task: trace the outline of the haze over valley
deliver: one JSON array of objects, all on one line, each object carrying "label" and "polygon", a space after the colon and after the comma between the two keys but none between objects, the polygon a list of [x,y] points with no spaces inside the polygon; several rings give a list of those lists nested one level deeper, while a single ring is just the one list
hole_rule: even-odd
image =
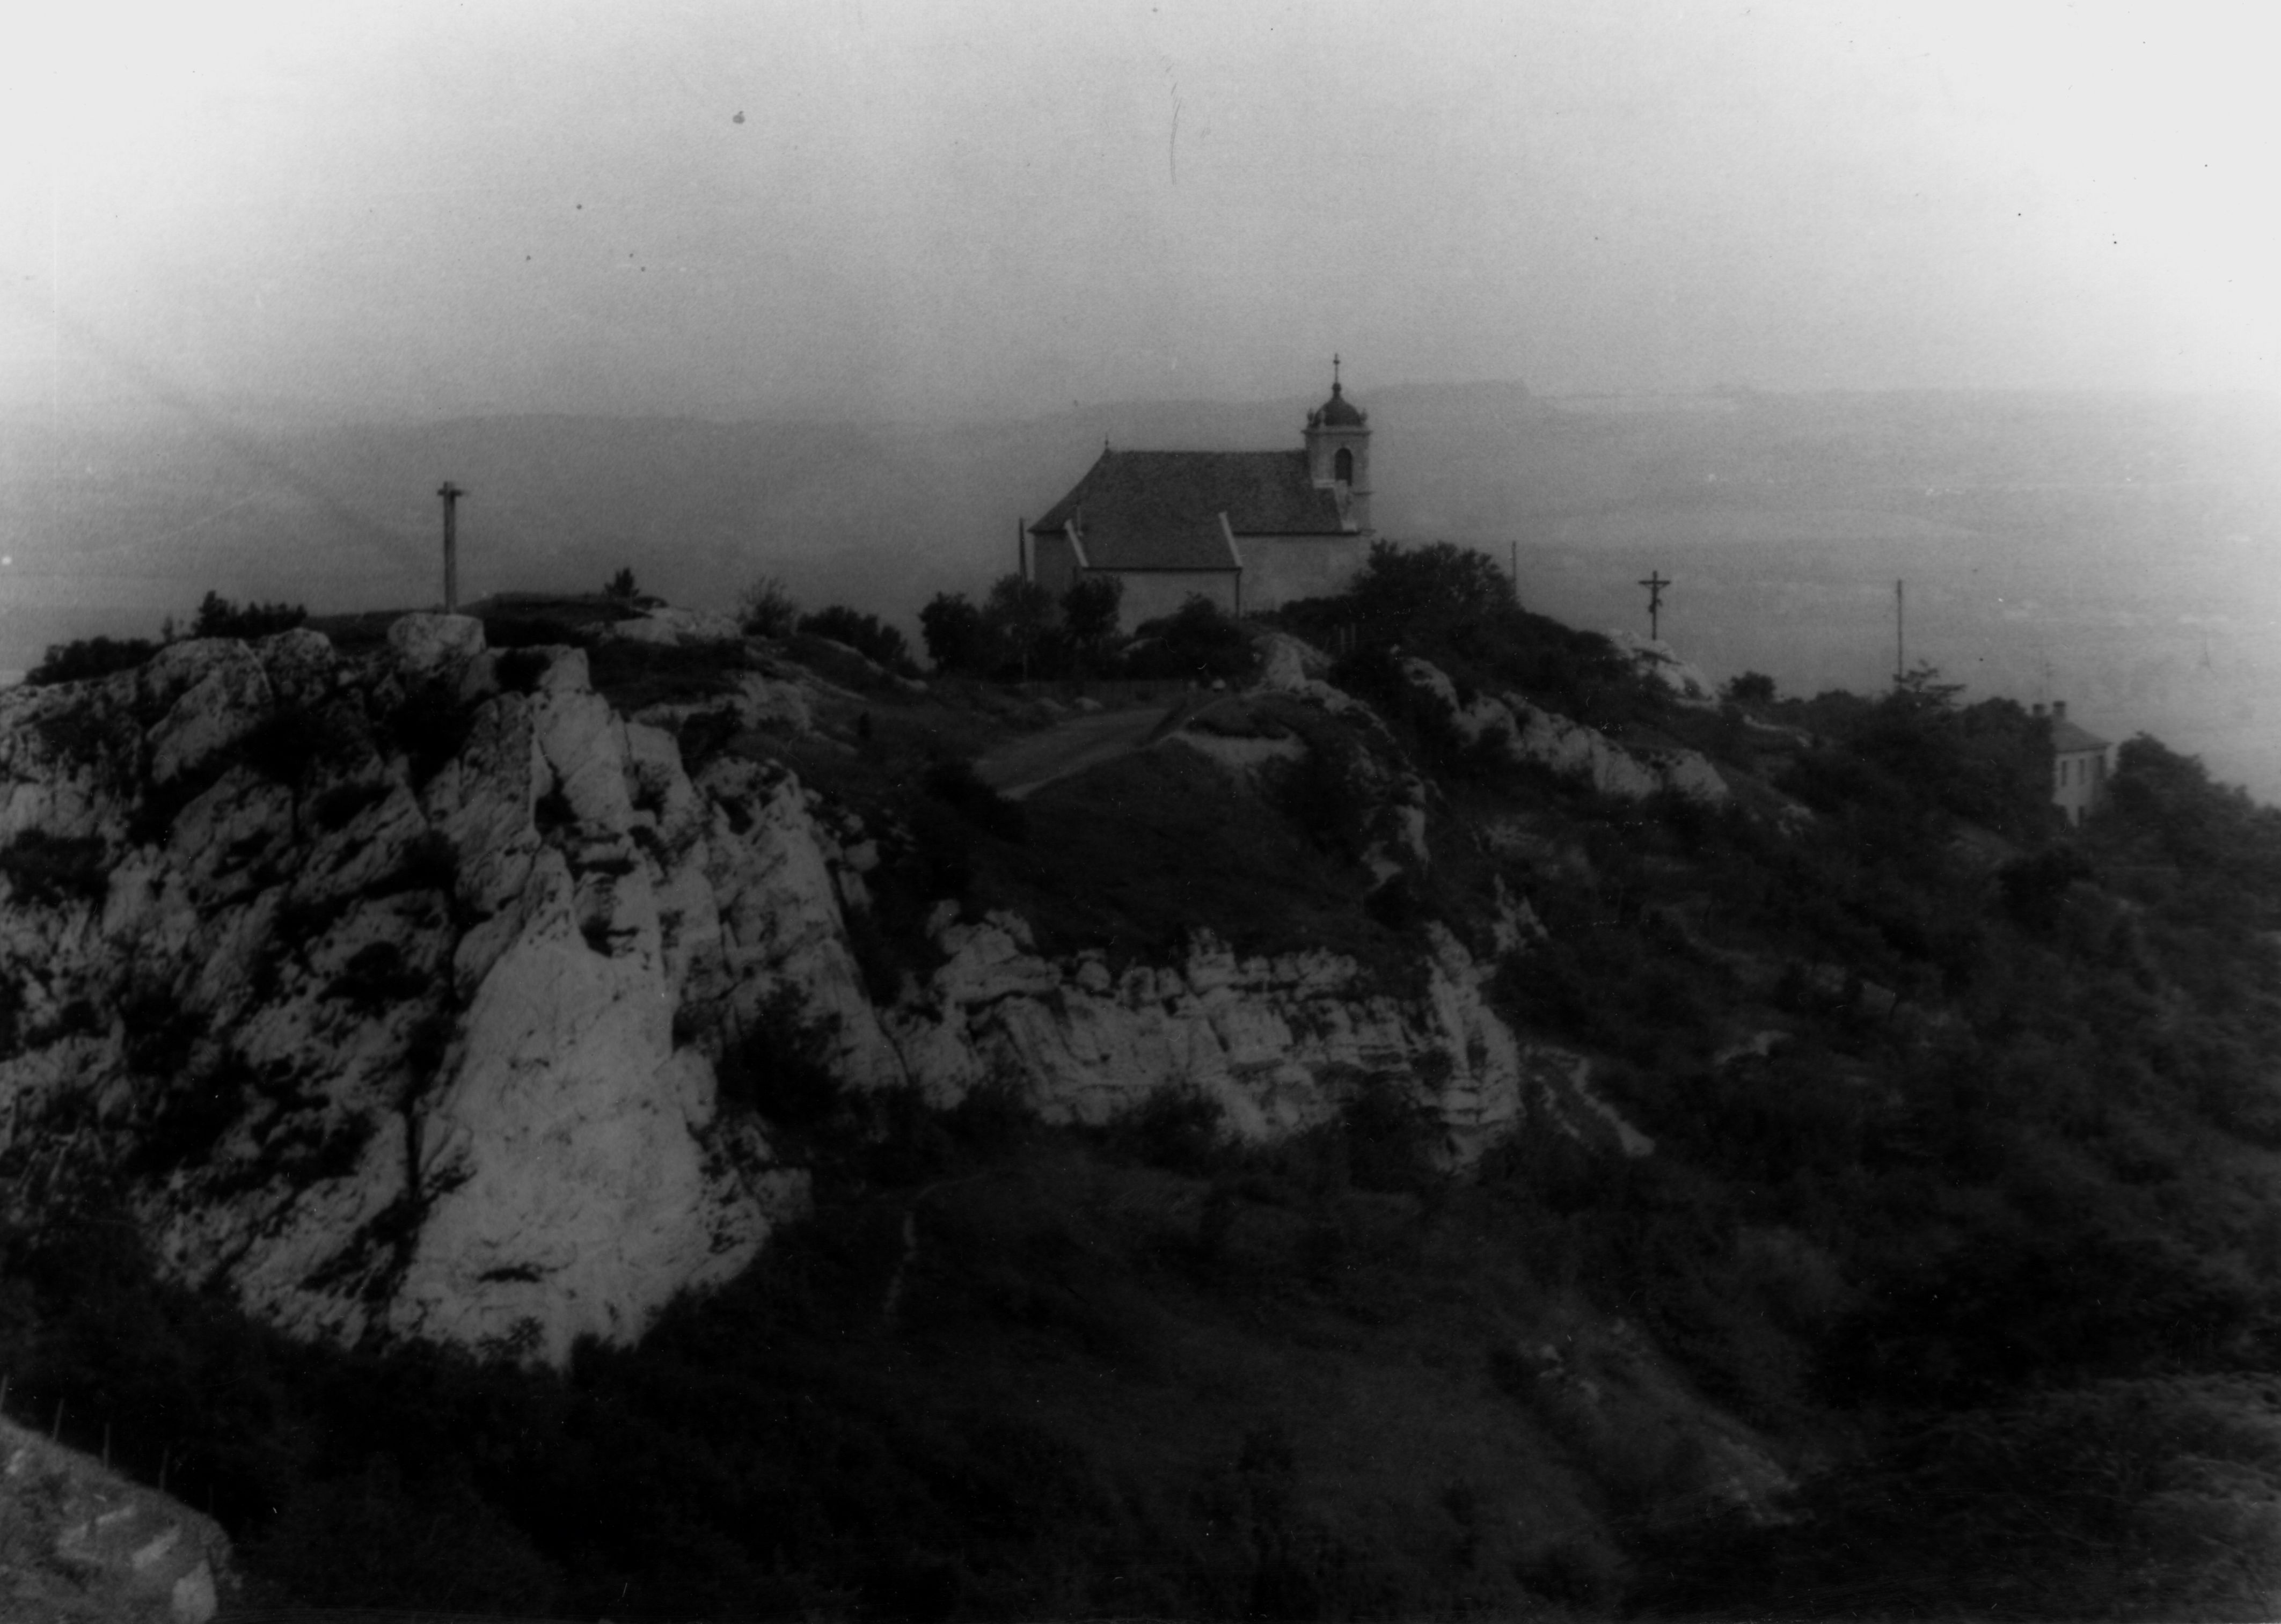
[{"label": "haze over valley", "polygon": [[[1983,696],[2068,700],[2082,720],[2115,741],[2147,730],[2268,798],[2281,798],[2281,578],[2265,564],[2281,529],[2281,407],[2266,396],[1943,392],[1538,398],[1519,383],[1368,386],[1355,384],[1376,429],[1379,526],[1396,541],[1458,540],[1519,564],[1525,603],[1585,628],[1646,630],[1644,576],[1666,575],[1665,638],[1716,677],[1762,670],[1790,692],[1876,689],[1894,666],[1894,581],[1906,581],[1906,651]],[[903,623],[937,592],[979,592],[1016,565],[1016,522],[1042,513],[1102,446],[1235,448],[1295,445],[1309,395],[1246,403],[1115,402],[1032,417],[926,424],[532,415],[296,427],[259,416],[166,410],[131,426],[67,428],[19,417],[4,440],[0,525],[15,540],[0,618],[0,667],[28,667],[48,644],[89,635],[151,635],[165,615],[184,620],[204,590],[335,610],[427,605],[440,596],[435,485],[446,475],[471,491],[461,514],[463,590],[592,590],[621,566],[676,603],[722,603],[758,576],[778,575],[809,607],[841,601]]]}]

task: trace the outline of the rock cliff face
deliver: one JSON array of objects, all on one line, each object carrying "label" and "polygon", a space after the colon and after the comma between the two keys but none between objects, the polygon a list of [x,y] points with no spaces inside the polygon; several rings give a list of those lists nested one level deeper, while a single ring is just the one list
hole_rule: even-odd
[{"label": "rock cliff face", "polygon": [[[172,645],[143,669],[95,683],[0,694],[0,1171],[20,1207],[85,1185],[122,1200],[178,1278],[225,1284],[250,1311],[299,1334],[341,1341],[413,1336],[559,1361],[579,1336],[630,1340],[677,1293],[728,1279],[805,1200],[804,1174],[780,1163],[755,1117],[722,1105],[715,1063],[754,1028],[793,1012],[854,1087],[914,1087],[941,1105],[986,1082],[1011,1087],[1045,1117],[1095,1123],[1160,1088],[1204,1092],[1236,1132],[1262,1137],[1322,1122],[1365,1085],[1401,1088],[1441,1123],[1446,1162],[1461,1165],[1533,1110],[1637,1155],[1648,1146],[1594,1098],[1581,1060],[1517,1038],[1482,998],[1491,965],[1448,932],[1398,995],[1327,952],[1245,958],[1200,937],[1175,962],[1111,970],[1100,955],[1042,956],[1017,918],[936,912],[933,969],[883,1005],[870,994],[848,941],[878,851],[874,833],[779,766],[730,753],[687,764],[673,731],[687,708],[628,720],[593,691],[579,650],[486,650],[477,622],[430,615],[399,621],[383,656],[347,661],[317,633]],[[732,720],[794,732],[809,724],[802,683],[745,673]],[[1385,870],[1423,861],[1423,785],[1390,773]],[[1283,650],[1270,674],[1285,690],[1351,708]],[[1526,909],[1503,905],[1493,946],[1502,955],[1536,929]]]}]

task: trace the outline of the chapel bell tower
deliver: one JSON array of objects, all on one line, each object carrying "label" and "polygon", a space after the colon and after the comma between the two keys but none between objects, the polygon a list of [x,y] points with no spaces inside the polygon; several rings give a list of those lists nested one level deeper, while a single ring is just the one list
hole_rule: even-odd
[{"label": "chapel bell tower", "polygon": [[1370,512],[1370,431],[1366,414],[1344,398],[1339,377],[1339,357],[1334,356],[1334,383],[1329,399],[1308,414],[1304,435],[1310,477],[1315,487],[1336,491],[1342,514],[1353,530],[1368,537],[1373,533]]}]

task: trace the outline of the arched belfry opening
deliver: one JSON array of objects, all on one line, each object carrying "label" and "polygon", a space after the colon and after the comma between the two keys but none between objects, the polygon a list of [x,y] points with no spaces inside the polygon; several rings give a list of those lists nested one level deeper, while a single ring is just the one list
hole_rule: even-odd
[{"label": "arched belfry opening", "polygon": [[1353,451],[1349,448],[1341,447],[1336,452],[1334,463],[1334,477],[1337,483],[1351,486],[1353,481],[1355,460]]}]

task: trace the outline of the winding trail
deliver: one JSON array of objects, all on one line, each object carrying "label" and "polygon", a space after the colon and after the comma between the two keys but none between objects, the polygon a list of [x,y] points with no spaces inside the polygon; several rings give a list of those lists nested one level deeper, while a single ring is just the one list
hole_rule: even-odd
[{"label": "winding trail", "polygon": [[1149,741],[1164,723],[1191,701],[1185,697],[1169,708],[1160,705],[1110,710],[1077,717],[1008,743],[975,759],[976,774],[1009,800],[1019,800],[1045,785],[1138,749]]}]

